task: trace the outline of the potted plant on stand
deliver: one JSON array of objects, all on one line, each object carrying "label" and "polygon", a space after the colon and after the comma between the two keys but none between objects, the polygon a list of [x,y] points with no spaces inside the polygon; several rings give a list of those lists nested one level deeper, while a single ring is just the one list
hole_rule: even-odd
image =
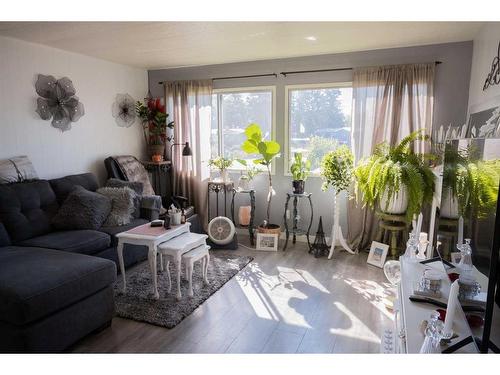
[{"label": "potted plant on stand", "polygon": [[353,177],[354,158],[350,149],[346,146],[342,145],[324,156],[321,162],[321,175],[324,181],[322,185],[322,190],[325,191],[332,187],[334,194],[334,217],[332,231],[332,240],[328,259],[332,258],[335,246],[339,245],[352,254],[356,254],[348,245],[344,238],[339,221],[339,217],[338,196],[341,191],[348,190]]},{"label": "potted plant on stand", "polygon": [[293,162],[290,167],[290,172],[292,173],[293,179],[292,183],[293,189],[293,194],[304,194],[305,182],[310,173],[311,166],[311,162],[308,160],[303,160],[301,151],[294,153],[294,158]]},{"label": "potted plant on stand", "polygon": [[259,232],[264,233],[280,234],[280,225],[270,223],[270,213],[272,197],[275,193],[272,184],[271,165],[274,158],[278,156],[280,151],[280,145],[274,141],[267,141],[263,140],[262,133],[260,126],[256,124],[250,124],[245,130],[245,134],[247,138],[243,143],[241,147],[244,152],[251,155],[257,155],[260,157],[253,161],[255,164],[262,165],[266,168],[269,184],[268,188],[267,203],[266,219],[257,229]]},{"label": "potted plant on stand", "polygon": [[228,158],[221,157],[217,157],[209,160],[208,164],[210,167],[214,167],[219,170],[220,176],[222,182],[226,183],[230,181],[228,173],[228,169],[232,166],[233,160]]},{"label": "potted plant on stand", "polygon": [[419,214],[423,205],[427,203],[431,203],[435,186],[434,175],[429,165],[428,161],[435,157],[430,154],[415,154],[411,147],[416,140],[427,141],[428,137],[421,130],[412,133],[406,137],[396,146],[390,146],[386,143],[382,143],[376,146],[374,153],[370,157],[363,159],[355,169],[357,187],[365,204],[373,208],[377,205],[385,213],[401,215],[405,214],[408,221],[412,220],[414,216]]},{"label": "potted plant on stand", "polygon": [[241,190],[246,191],[251,189],[251,188],[250,184],[254,177],[260,172],[259,169],[247,162],[247,160],[241,159],[236,159],[236,161],[245,167],[245,173],[241,173],[238,183],[238,189]]},{"label": "potted plant on stand", "polygon": [[167,128],[173,129],[174,125],[173,121],[167,123],[168,114],[166,112],[165,105],[162,105],[160,99],[148,99],[146,104],[139,101],[136,104],[136,112],[142,123],[144,139],[148,147],[148,153],[151,158],[154,156],[160,156],[159,160],[163,159],[165,151],[165,145],[167,141],[170,142],[173,137],[167,135]]}]

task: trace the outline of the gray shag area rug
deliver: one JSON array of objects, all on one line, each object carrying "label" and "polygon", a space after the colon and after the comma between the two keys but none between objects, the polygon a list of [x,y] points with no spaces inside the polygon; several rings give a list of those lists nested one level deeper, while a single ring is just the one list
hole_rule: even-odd
[{"label": "gray shag area rug", "polygon": [[201,262],[196,262],[193,271],[193,283],[194,297],[188,297],[188,282],[185,277],[185,267],[182,267],[181,278],[181,290],[183,297],[179,302],[176,298],[176,273],[174,264],[170,264],[170,270],[173,286],[170,294],[167,293],[168,287],[167,271],[160,272],[158,266],[158,288],[160,297],[157,301],[153,297],[151,275],[148,262],[146,261],[126,271],[127,289],[126,293],[122,293],[122,284],[120,275],[114,287],[116,311],[118,316],[168,328],[172,328],[178,324],[254,259],[248,256],[241,256],[211,251],[208,272],[209,285],[204,284],[201,275]]}]

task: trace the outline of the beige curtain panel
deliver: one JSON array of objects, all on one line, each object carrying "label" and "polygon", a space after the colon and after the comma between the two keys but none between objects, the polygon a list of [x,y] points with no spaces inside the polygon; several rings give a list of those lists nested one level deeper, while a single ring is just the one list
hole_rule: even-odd
[{"label": "beige curtain panel", "polygon": [[[421,64],[397,65],[361,68],[353,69],[353,104],[352,143],[356,162],[372,153],[376,145],[384,141],[393,145],[412,132],[425,127],[427,135],[432,133],[435,63]],[[348,204],[348,239],[352,247],[361,250],[369,247],[376,229],[376,220],[372,211],[368,208],[362,209],[362,203],[351,200]],[[417,142],[415,152],[424,152],[428,146],[421,142]]]},{"label": "beige curtain panel", "polygon": [[206,223],[207,199],[207,183],[210,176],[210,172],[207,163],[210,157],[210,149],[211,109],[212,81],[207,79],[202,81],[177,81],[164,83],[167,111],[174,122],[174,143],[182,143],[189,142],[193,155],[189,157],[182,157],[182,146],[174,147],[172,158],[174,166],[173,176],[174,180],[174,194],[186,196],[195,208],[196,212],[200,214],[202,223]]}]

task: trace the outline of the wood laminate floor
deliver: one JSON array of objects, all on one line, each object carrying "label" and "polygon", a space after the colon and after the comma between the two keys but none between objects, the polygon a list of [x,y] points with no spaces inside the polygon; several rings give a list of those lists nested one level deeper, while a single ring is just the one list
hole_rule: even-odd
[{"label": "wood laminate floor", "polygon": [[325,258],[316,259],[307,253],[304,243],[298,243],[283,252],[259,252],[240,247],[235,253],[249,255],[255,258],[252,262],[177,326],[170,330],[152,325],[115,317],[111,327],[89,336],[73,347],[73,352],[98,353],[118,352],[123,353],[379,353],[381,327],[391,325],[392,315],[383,305],[382,300],[390,287],[381,269],[366,264],[367,254],[352,255],[338,250],[331,261]]}]

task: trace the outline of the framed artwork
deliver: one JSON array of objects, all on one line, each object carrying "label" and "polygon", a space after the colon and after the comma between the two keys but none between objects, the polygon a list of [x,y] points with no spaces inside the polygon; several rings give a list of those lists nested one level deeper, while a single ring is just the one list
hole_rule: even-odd
[{"label": "framed artwork", "polygon": [[371,245],[370,252],[366,263],[376,266],[380,268],[383,268],[388,252],[389,247],[390,246],[385,244],[374,241],[373,241]]},{"label": "framed artwork", "polygon": [[471,138],[500,138],[500,97],[495,97],[483,103],[469,107],[469,119],[467,125],[466,137]]},{"label": "framed artwork", "polygon": [[279,238],[277,234],[257,233],[256,246],[256,250],[267,251],[277,251],[278,249],[278,242]]}]

